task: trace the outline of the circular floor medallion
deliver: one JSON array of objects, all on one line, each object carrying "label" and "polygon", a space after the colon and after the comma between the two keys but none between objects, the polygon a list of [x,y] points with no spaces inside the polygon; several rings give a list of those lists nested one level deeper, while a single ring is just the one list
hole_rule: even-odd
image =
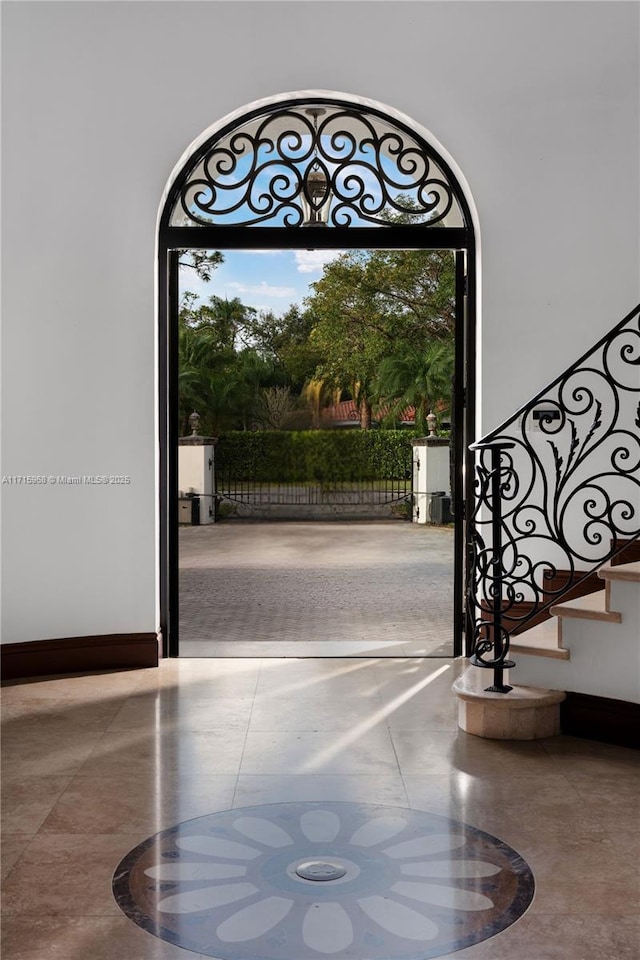
[{"label": "circular floor medallion", "polygon": [[145,840],[124,858],[114,875],[113,888],[117,903],[129,918],[158,938],[217,960],[430,960],[492,937],[520,918],[532,900],[534,888],[532,872],[521,856],[499,839],[468,825],[426,812],[402,808],[344,802],[280,803],[230,810],[187,821]]}]

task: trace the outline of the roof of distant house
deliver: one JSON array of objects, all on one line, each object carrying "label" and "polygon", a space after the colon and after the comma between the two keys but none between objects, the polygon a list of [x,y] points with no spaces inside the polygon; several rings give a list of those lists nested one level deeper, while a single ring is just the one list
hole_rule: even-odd
[{"label": "roof of distant house", "polygon": [[[332,406],[324,408],[321,412],[321,420],[326,423],[349,422],[359,422],[360,418],[359,410],[353,400],[344,400]],[[415,422],[415,408],[412,406],[407,406],[401,413],[397,419],[400,422],[407,422],[411,423]],[[374,420],[381,420],[386,416],[389,410],[389,404],[382,404],[373,408],[372,415]]]}]

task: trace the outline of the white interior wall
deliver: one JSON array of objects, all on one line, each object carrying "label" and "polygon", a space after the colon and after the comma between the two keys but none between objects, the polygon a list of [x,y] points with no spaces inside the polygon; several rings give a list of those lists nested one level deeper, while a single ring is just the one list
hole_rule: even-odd
[{"label": "white interior wall", "polygon": [[638,4],[621,2],[300,2],[3,3],[3,475],[117,475],[131,477],[128,485],[3,485],[4,642],[151,630],[157,626],[155,497],[157,441],[154,414],[154,232],[161,193],[178,156],[201,131],[228,112],[272,93],[316,87],[370,97],[403,111],[432,132],[455,159],[471,186],[482,233],[482,426],[492,428],[563,368],[638,301],[639,227]]}]

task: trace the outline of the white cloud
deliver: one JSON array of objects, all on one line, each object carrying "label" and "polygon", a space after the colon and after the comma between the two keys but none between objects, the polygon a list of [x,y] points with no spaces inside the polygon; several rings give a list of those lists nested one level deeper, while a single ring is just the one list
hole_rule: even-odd
[{"label": "white cloud", "polygon": [[255,285],[249,285],[234,281],[230,281],[225,285],[238,294],[246,294],[257,295],[272,298],[290,298],[295,296],[296,292],[295,287],[278,286],[270,285],[263,281],[259,284]]},{"label": "white cloud", "polygon": [[188,291],[194,293],[201,300],[205,300],[209,298],[213,292],[211,284],[201,278],[191,269],[180,266],[180,289],[181,293]]},{"label": "white cloud", "polygon": [[320,272],[325,265],[335,259],[340,255],[341,251],[331,250],[296,250],[294,252],[297,269],[299,273],[311,273]]}]

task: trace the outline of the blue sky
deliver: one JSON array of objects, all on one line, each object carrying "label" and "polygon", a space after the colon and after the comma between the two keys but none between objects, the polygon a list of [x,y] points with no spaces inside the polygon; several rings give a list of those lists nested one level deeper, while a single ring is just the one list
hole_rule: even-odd
[{"label": "blue sky", "polygon": [[271,310],[277,314],[284,313],[292,303],[300,303],[308,293],[310,284],[321,277],[324,264],[339,255],[340,251],[310,250],[256,250],[250,251],[224,251],[225,262],[215,270],[209,283],[200,280],[191,269],[180,268],[180,293],[188,290],[196,293],[201,301],[205,301],[212,295],[230,299],[237,297],[245,304],[261,310]]}]

